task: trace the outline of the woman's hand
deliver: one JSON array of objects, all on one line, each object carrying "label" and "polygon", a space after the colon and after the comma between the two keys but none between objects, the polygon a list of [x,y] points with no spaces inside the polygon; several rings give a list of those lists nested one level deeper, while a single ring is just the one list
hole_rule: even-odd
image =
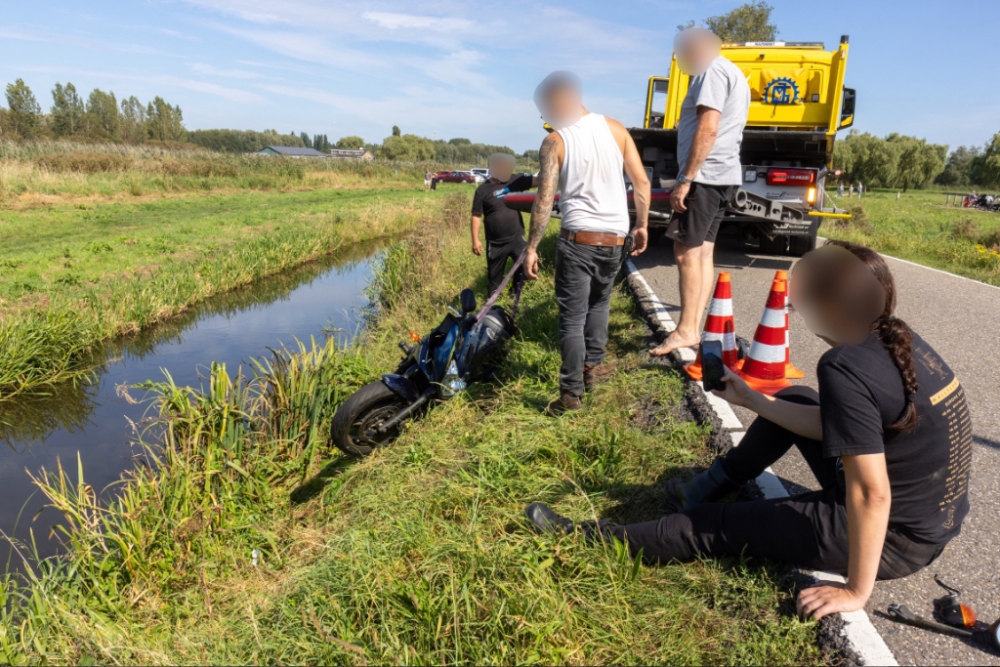
[{"label": "woman's hand", "polygon": [[759,393],[753,389],[741,378],[727,367],[723,367],[725,373],[722,381],[727,385],[723,391],[713,390],[714,394],[724,399],[731,404],[743,407],[749,407]]},{"label": "woman's hand", "polygon": [[803,590],[799,594],[797,600],[797,613],[801,620],[818,620],[833,613],[858,611],[864,607],[869,596],[856,593],[846,584],[831,582],[826,582],[821,585],[817,585]]}]

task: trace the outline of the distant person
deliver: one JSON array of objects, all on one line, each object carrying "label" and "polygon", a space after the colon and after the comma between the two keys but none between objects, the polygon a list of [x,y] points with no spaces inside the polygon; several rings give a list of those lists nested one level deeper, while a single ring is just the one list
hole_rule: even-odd
[{"label": "distant person", "polygon": [[[804,256],[793,268],[790,284],[791,303],[813,333],[833,347],[821,357],[816,372],[820,392],[804,386],[786,388],[771,398],[752,389],[737,375],[726,369],[725,390],[715,394],[758,415],[739,443],[690,480],[673,479],[664,487],[664,501],[678,512],[649,521],[617,527],[606,520],[576,523],[538,502],[527,506],[527,516],[538,532],[582,532],[587,538],[617,540],[649,564],[665,564],[709,557],[766,558],[846,576],[846,583],[821,582],[798,593],[797,610],[803,619],[863,609],[877,580],[902,578],[929,566],[959,533],[968,511],[973,428],[962,384],[938,353],[894,314],[896,291],[891,271],[880,254],[862,246],[834,241]],[[803,456],[822,489],[785,497],[732,503],[718,502],[782,458],[794,446]]]},{"label": "distant person", "polygon": [[863,183],[859,182],[857,187],[858,197],[860,199],[862,198],[863,190],[864,188]]},{"label": "distant person", "polygon": [[425,177],[424,181],[425,191],[429,191],[431,184],[431,172],[425,170]]},{"label": "distant person", "polygon": [[848,198],[852,198],[854,194],[854,187],[853,183],[849,185],[849,189]]},{"label": "distant person", "polygon": [[537,184],[533,176],[524,174],[513,175],[516,160],[514,156],[506,153],[495,153],[488,158],[490,178],[478,187],[473,198],[471,221],[472,252],[478,256],[482,255],[484,248],[480,240],[480,227],[485,222],[486,250],[488,280],[487,297],[491,296],[499,287],[507,270],[508,259],[515,262],[526,247],[524,223],[521,212],[507,207],[504,198],[508,192],[519,192],[529,189]]},{"label": "distant person", "polygon": [[542,142],[539,159],[538,192],[532,212],[525,266],[526,277],[536,281],[539,273],[538,248],[550,219],[557,188],[560,192],[561,230],[556,244],[555,289],[559,315],[558,334],[562,363],[559,376],[560,394],[545,410],[551,416],[581,409],[584,391],[610,376],[615,369],[605,361],[611,296],[614,282],[624,260],[623,250],[631,231],[624,172],[632,180],[636,218],[632,233],[635,256],[646,249],[650,183],[636,147],[626,128],[616,120],[588,111],[582,104],[582,83],[576,75],[558,71],[545,78],[535,91],[535,101],[543,117],[554,130]]},{"label": "distant person", "polygon": [[843,183],[839,183],[838,188],[838,196],[839,198],[843,198],[844,194],[844,187]]},{"label": "distant person", "polygon": [[709,30],[695,27],[682,31],[675,39],[675,50],[681,69],[692,77],[682,108],[678,130],[678,176],[670,199],[675,218],[666,231],[673,240],[679,275],[681,314],[677,328],[658,346],[650,351],[653,356],[665,356],[679,348],[697,345],[702,317],[714,283],[714,253],[715,241],[726,209],[735,196],[743,180],[740,151],[744,128],[748,118],[751,96],[745,75],[735,64],[720,55],[721,39]]}]

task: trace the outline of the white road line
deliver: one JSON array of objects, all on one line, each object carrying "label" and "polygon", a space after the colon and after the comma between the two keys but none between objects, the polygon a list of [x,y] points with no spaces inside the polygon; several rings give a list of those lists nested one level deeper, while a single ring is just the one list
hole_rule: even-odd
[{"label": "white road line", "polygon": [[[862,611],[840,614],[844,624],[841,634],[854,652],[859,656],[864,665],[898,666],[898,662],[872,623],[866,612]],[[722,399],[704,391],[700,382],[694,384],[700,388],[721,421],[724,429],[728,430],[734,446],[738,446],[745,434],[741,423],[728,403]],[[674,325],[668,311],[631,260],[626,260],[626,269],[636,280],[645,291],[645,295],[638,295],[651,307],[657,321],[668,332],[673,330],[676,326],[667,327],[664,318]],[[769,467],[755,480],[765,498],[781,498],[789,495],[783,484]],[[844,582],[844,578],[834,573],[824,572],[806,572],[818,580]],[[692,348],[680,348],[689,352],[692,362],[695,356]],[[687,360],[682,353],[682,360]]]}]

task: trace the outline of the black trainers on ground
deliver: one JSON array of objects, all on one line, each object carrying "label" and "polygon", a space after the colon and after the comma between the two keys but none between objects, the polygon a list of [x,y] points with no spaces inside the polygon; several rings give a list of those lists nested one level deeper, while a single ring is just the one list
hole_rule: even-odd
[{"label": "black trainers on ground", "polygon": [[716,458],[709,469],[697,475],[686,482],[682,481],[678,478],[674,478],[668,481],[665,486],[665,492],[667,503],[677,511],[682,512],[690,509],[701,503],[717,501],[737,489],[739,485],[730,480],[723,469],[720,458]]}]

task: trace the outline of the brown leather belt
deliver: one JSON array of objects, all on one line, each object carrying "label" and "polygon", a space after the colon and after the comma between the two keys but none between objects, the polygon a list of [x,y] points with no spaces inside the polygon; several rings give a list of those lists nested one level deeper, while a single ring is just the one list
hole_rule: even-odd
[{"label": "brown leather belt", "polygon": [[612,233],[607,233],[583,231],[574,232],[564,229],[560,231],[560,236],[580,245],[611,247],[622,246],[625,242],[625,237]]}]

